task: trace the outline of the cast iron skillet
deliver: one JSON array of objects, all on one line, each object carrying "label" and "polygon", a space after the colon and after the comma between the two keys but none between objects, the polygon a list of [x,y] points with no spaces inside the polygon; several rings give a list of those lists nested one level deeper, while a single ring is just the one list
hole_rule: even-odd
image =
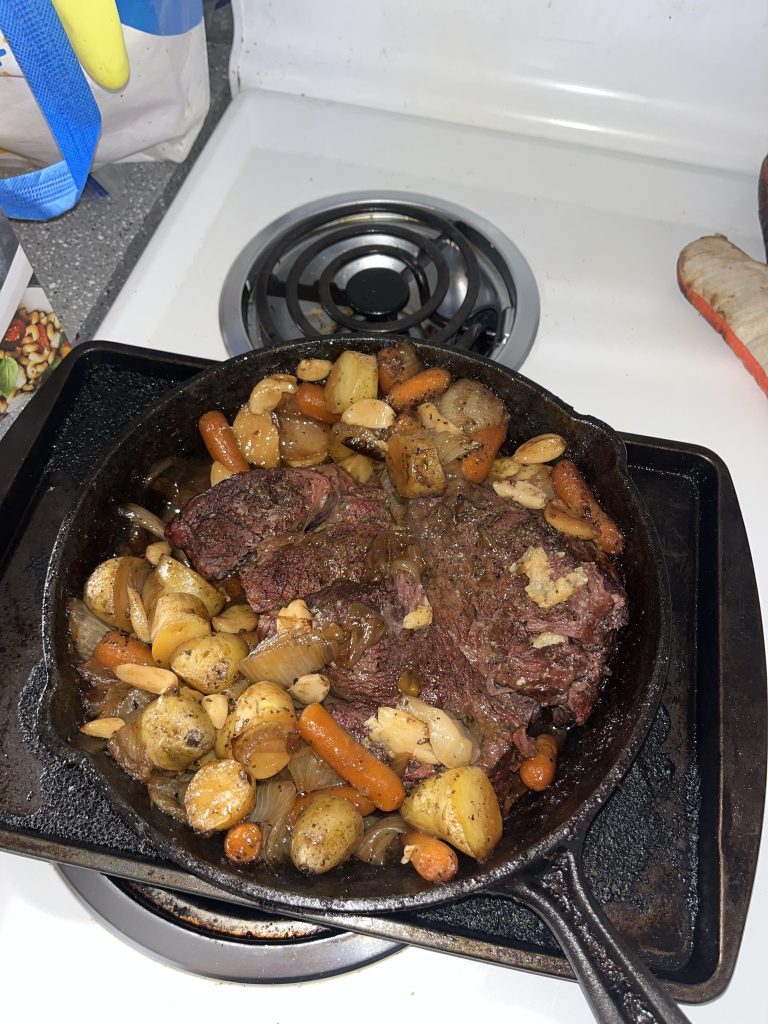
[{"label": "cast iron skillet", "polygon": [[105,753],[103,742],[82,736],[78,681],[69,647],[66,614],[67,598],[82,593],[83,583],[96,564],[115,552],[122,528],[113,508],[124,501],[143,501],[143,474],[158,460],[177,453],[204,454],[196,426],[200,414],[216,406],[231,416],[247,397],[254,382],[270,372],[291,370],[302,357],[334,357],[346,347],[375,353],[382,340],[357,336],[303,341],[245,355],[210,368],[163,397],[122,439],[92,478],[59,535],[50,561],[44,601],[44,649],[49,678],[42,720],[57,751],[87,769],[119,813],[163,855],[217,886],[286,914],[300,916],[302,911],[349,911],[378,914],[443,903],[488,887],[518,897],[539,912],[556,932],[595,1009],[605,1021],[686,1020],[620,942],[585,889],[581,869],[581,841],[594,815],[619,783],[641,745],[654,716],[666,676],[669,641],[669,600],[665,570],[654,527],[626,471],[624,445],[615,433],[598,421],[575,413],[548,392],[519,375],[485,359],[423,343],[416,344],[427,365],[445,365],[455,378],[467,376],[485,383],[500,396],[511,413],[510,446],[542,432],[557,432],[568,438],[569,456],[579,463],[601,502],[626,532],[626,546],[621,565],[629,600],[630,620],[612,662],[612,676],[588,723],[571,734],[559,763],[557,780],[545,793],[520,799],[507,822],[503,839],[485,864],[463,859],[460,872],[451,883],[432,887],[398,864],[380,869],[354,861],[320,878],[307,878],[290,867],[280,870],[230,864],[223,856],[221,837],[203,838],[150,807],[145,787],[129,779]]}]

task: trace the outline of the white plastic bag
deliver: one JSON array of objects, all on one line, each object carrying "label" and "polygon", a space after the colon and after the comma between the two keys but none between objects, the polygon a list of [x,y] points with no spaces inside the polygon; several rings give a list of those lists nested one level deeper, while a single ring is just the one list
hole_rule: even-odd
[{"label": "white plastic bag", "polygon": [[[95,165],[125,160],[170,160],[180,162],[186,157],[207,113],[209,102],[209,83],[202,0],[116,0],[131,73],[126,87],[118,92],[110,92],[88,77],[88,83],[101,113],[102,128],[95,156]],[[41,167],[62,158],[39,106],[3,34],[3,3],[16,4],[19,0],[0,0],[0,152]]]}]

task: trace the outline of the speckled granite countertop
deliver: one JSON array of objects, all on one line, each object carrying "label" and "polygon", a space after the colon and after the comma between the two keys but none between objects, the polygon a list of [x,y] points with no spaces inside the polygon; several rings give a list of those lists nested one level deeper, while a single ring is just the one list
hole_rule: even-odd
[{"label": "speckled granite countertop", "polygon": [[97,170],[94,177],[110,194],[104,199],[82,200],[75,209],[50,222],[13,221],[12,225],[33,266],[40,281],[71,339],[92,340],[115,295],[119,292],[230,100],[229,82],[227,74],[232,32],[231,8],[227,6],[214,11],[206,20],[211,96],[209,113],[189,156],[183,164],[163,163],[118,164]]}]

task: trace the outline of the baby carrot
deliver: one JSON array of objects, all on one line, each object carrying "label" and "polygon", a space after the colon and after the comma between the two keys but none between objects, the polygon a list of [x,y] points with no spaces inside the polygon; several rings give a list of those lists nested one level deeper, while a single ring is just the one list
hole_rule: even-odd
[{"label": "baby carrot", "polygon": [[297,409],[305,416],[328,424],[336,423],[341,417],[327,409],[325,398],[325,391],[323,386],[315,383],[302,383],[298,388],[295,394],[295,401]]},{"label": "baby carrot", "polygon": [[388,394],[388,401],[397,412],[409,406],[419,404],[430,400],[446,391],[451,381],[451,376],[448,370],[438,367],[433,367],[424,370],[414,376],[395,385]]},{"label": "baby carrot", "polygon": [[404,849],[403,861],[409,861],[420,876],[429,882],[443,882],[452,879],[458,871],[458,858],[456,852],[444,842],[431,836],[410,829],[403,835]]},{"label": "baby carrot", "polygon": [[507,425],[505,421],[494,426],[483,428],[475,431],[470,435],[471,439],[479,443],[479,447],[471,451],[459,460],[459,466],[465,478],[474,483],[480,484],[484,481],[488,474],[501,446],[506,438],[507,432]]},{"label": "baby carrot", "polygon": [[615,522],[603,511],[575,464],[568,460],[561,460],[554,466],[551,478],[553,487],[557,495],[575,516],[586,519],[596,527],[598,532],[595,542],[601,550],[614,554],[620,553],[623,547],[623,537]]},{"label": "baby carrot", "polygon": [[538,751],[536,755],[523,761],[519,770],[520,779],[527,788],[539,792],[545,790],[552,782],[555,775],[557,759],[557,746],[554,737],[548,734],[544,734],[534,739]]},{"label": "baby carrot", "polygon": [[99,642],[93,652],[93,657],[104,667],[113,671],[118,665],[127,664],[150,666],[155,666],[150,647],[132,636],[127,635],[117,631],[108,631]]},{"label": "baby carrot", "polygon": [[236,438],[223,413],[217,410],[212,410],[202,415],[198,423],[201,436],[212,459],[220,463],[233,473],[247,472],[249,467],[238,446]]},{"label": "baby carrot", "polygon": [[262,846],[262,831],[258,824],[247,822],[243,822],[229,829],[225,837],[224,850],[228,859],[236,863],[248,863],[255,860],[259,857]]},{"label": "baby carrot", "polygon": [[405,797],[405,792],[401,781],[392,769],[379,760],[342,728],[319,703],[307,705],[300,717],[298,724],[300,734],[329,765],[339,775],[359,792],[370,799],[382,811],[392,811],[400,807]]}]

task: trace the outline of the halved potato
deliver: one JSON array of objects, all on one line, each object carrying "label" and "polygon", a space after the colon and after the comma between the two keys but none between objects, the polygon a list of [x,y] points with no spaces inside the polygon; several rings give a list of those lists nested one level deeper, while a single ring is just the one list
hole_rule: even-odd
[{"label": "halved potato", "polygon": [[152,644],[152,657],[159,666],[168,667],[175,651],[180,646],[201,637],[209,635],[211,631],[210,621],[206,606],[199,598],[187,593],[169,593],[160,595],[155,604],[150,623],[150,632]]},{"label": "halved potato", "polygon": [[241,453],[249,464],[265,468],[277,468],[280,464],[280,439],[277,425],[272,415],[268,412],[251,412],[245,404],[237,414],[232,426]]},{"label": "halved potato", "polygon": [[149,760],[158,768],[171,771],[181,771],[213,749],[215,738],[215,730],[204,709],[194,700],[180,695],[169,694],[161,696],[146,707],[141,714],[139,725],[139,735]]},{"label": "halved potato", "polygon": [[378,368],[376,356],[347,350],[342,353],[336,360],[329,374],[325,388],[325,403],[330,412],[340,414],[356,401],[376,398],[378,390]]},{"label": "halved potato", "polygon": [[226,831],[247,816],[253,808],[255,799],[255,784],[239,763],[233,760],[219,760],[208,764],[199,769],[190,782],[185,795],[185,808],[189,824],[198,832]]},{"label": "halved potato", "polygon": [[170,556],[162,556],[155,569],[147,579],[141,592],[142,600],[147,613],[151,616],[158,598],[163,594],[176,593],[190,594],[200,599],[206,607],[209,616],[217,615],[223,608],[226,600],[225,595],[190,568]]},{"label": "halved potato", "polygon": [[503,829],[502,817],[497,797],[489,780],[480,767],[458,767],[429,778],[415,786],[400,807],[400,814],[411,827],[448,842],[476,860],[485,860],[501,837]]},{"label": "halved potato", "polygon": [[83,596],[83,600],[88,609],[101,620],[116,628],[127,632],[131,632],[129,593],[129,586],[141,594],[146,579],[152,568],[145,559],[131,556],[121,556],[106,560],[98,565],[86,582]]},{"label": "halved potato", "polygon": [[228,688],[234,681],[238,673],[238,666],[248,652],[247,644],[238,635],[227,633],[219,633],[214,635],[200,636],[176,648],[171,660],[171,669],[188,685],[203,694],[216,694]]},{"label": "halved potato", "polygon": [[349,800],[329,794],[321,794],[313,799],[300,814],[293,827],[290,849],[291,860],[298,869],[313,874],[323,874],[350,858],[365,833],[361,815]]},{"label": "halved potato", "polygon": [[249,726],[266,722],[282,722],[294,728],[296,720],[294,706],[291,698],[281,686],[271,681],[262,680],[250,686],[238,699],[235,706],[216,738],[216,752],[219,757],[232,757],[232,740]]}]

